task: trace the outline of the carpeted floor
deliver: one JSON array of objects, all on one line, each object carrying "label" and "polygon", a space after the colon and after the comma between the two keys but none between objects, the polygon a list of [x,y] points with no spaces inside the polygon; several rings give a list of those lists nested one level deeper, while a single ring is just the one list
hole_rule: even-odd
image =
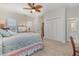
[{"label": "carpeted floor", "polygon": [[65,44],[58,41],[52,40],[44,39],[44,45],[45,45],[44,49],[37,52],[32,55],[33,56],[71,56],[72,54],[72,49],[70,43],[65,43]]}]

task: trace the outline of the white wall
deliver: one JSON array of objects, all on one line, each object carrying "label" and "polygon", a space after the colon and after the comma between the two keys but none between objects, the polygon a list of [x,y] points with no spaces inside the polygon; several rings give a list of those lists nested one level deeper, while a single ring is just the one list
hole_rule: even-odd
[{"label": "white wall", "polygon": [[26,24],[27,21],[33,20],[33,17],[30,17],[26,15],[21,14],[13,12],[5,11],[7,10],[1,10],[0,8],[0,18],[2,16],[3,17],[7,17],[14,18],[16,21],[18,26],[18,24]]},{"label": "white wall", "polygon": [[47,14],[45,16],[45,38],[51,39],[63,42],[65,42],[65,8],[63,8],[53,11],[51,11]]},{"label": "white wall", "polygon": [[[0,8],[0,18],[4,18],[5,19],[10,17],[11,18],[15,20],[17,24],[15,25],[23,24],[27,24],[28,21],[32,21],[33,22],[35,18],[25,15],[16,13],[14,12],[10,12],[5,10],[1,10]],[[31,29],[33,32],[33,25]]]},{"label": "white wall", "polygon": [[5,10],[1,10],[0,8],[0,18],[1,16],[4,17],[9,17],[15,20],[16,20],[17,25],[22,24],[27,24],[28,21],[31,21],[32,23],[31,31],[36,32],[40,32],[40,17],[34,16],[36,17],[31,17],[26,15],[20,14],[14,12],[10,12]]},{"label": "white wall", "polygon": [[48,12],[48,13],[45,14],[45,17],[46,19],[56,17],[65,17],[65,8],[62,8],[54,10]]},{"label": "white wall", "polygon": [[33,18],[26,16],[19,14],[7,14],[9,15],[4,15],[4,17],[9,17],[15,19],[17,23],[17,25],[22,24],[26,24],[28,20],[29,21],[33,19]]},{"label": "white wall", "polygon": [[74,18],[79,17],[79,8],[67,8],[67,18]]}]

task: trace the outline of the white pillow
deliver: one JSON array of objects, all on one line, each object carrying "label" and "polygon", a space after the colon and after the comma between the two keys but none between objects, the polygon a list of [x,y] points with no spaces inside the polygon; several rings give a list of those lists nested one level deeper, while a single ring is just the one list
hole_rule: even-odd
[{"label": "white pillow", "polygon": [[17,33],[10,30],[8,30],[8,33],[11,35],[13,35]]},{"label": "white pillow", "polygon": [[0,34],[4,37],[12,36],[10,34],[10,33],[4,30],[0,29]]}]

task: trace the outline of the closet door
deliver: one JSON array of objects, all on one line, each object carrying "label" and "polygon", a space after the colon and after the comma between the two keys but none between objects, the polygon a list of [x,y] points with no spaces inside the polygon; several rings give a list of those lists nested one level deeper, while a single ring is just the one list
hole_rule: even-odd
[{"label": "closet door", "polygon": [[46,21],[46,23],[45,28],[46,26],[45,31],[46,31],[45,34],[46,32],[46,36],[48,39],[57,40],[55,41],[65,42],[65,19],[60,17],[58,18],[53,18]]},{"label": "closet door", "polygon": [[56,40],[57,38],[57,26],[56,22],[58,22],[54,19],[52,19],[51,22],[51,39]]},{"label": "closet door", "polygon": [[48,20],[47,22],[46,20],[45,30],[46,36],[48,39],[52,39],[56,40],[56,20]]},{"label": "closet door", "polygon": [[63,18],[57,18],[56,21],[56,35],[57,39],[56,40],[63,42],[65,42],[65,19]]}]

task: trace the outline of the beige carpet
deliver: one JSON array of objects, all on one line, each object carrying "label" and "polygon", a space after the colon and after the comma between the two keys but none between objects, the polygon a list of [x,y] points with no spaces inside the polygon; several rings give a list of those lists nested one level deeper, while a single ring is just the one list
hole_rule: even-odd
[{"label": "beige carpet", "polygon": [[33,56],[71,56],[72,54],[72,49],[70,44],[69,43],[65,43],[65,44],[58,41],[52,40],[44,39],[44,45],[45,45],[44,49],[37,52],[32,55]]}]

